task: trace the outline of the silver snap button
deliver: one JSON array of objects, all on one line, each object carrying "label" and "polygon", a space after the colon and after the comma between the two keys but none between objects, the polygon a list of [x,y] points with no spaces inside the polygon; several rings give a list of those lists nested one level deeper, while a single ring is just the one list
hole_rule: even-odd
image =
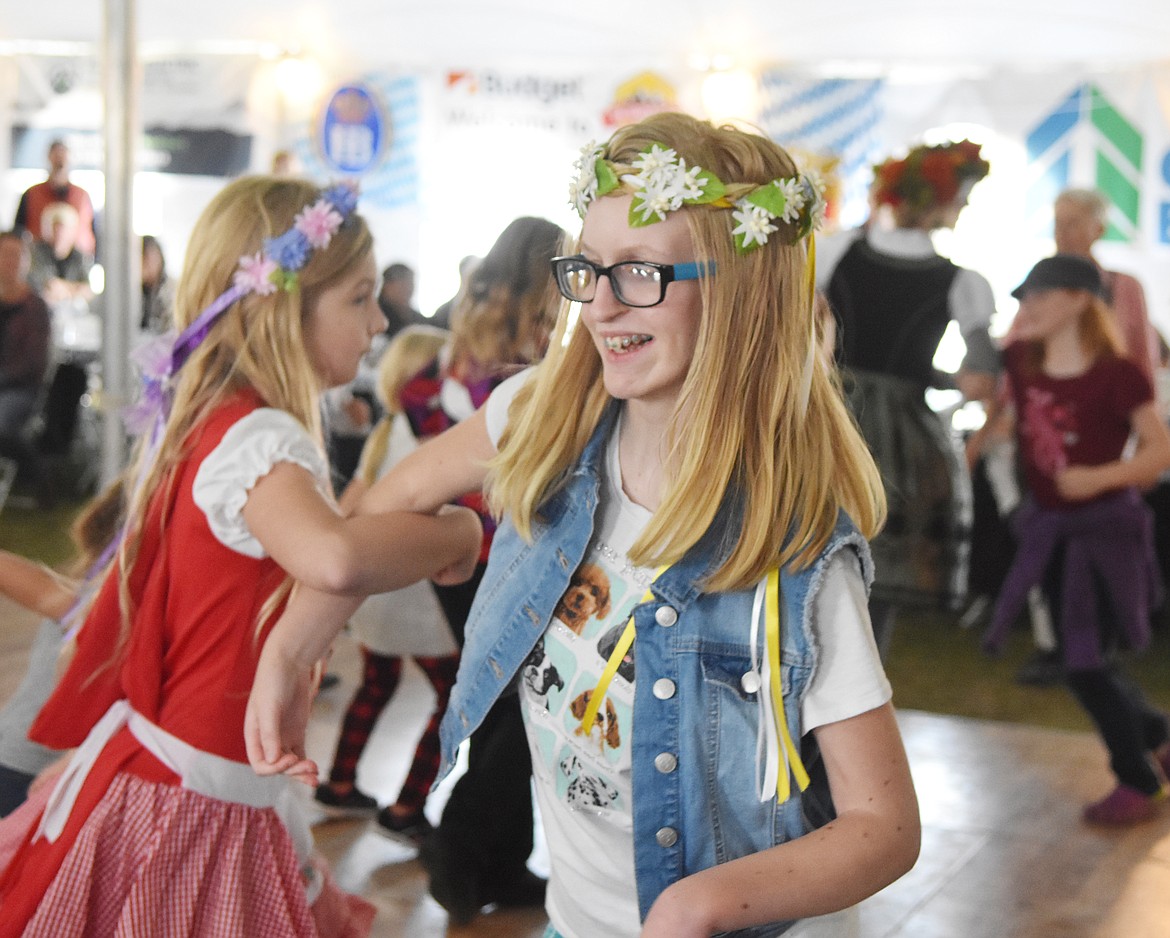
[{"label": "silver snap button", "polygon": [[668,848],[673,846],[677,843],[678,835],[675,829],[668,827],[663,827],[657,831],[655,836],[658,844],[664,848]]},{"label": "silver snap button", "polygon": [[675,690],[675,683],[671,680],[667,678],[660,678],[654,682],[652,690],[655,697],[661,700],[667,700],[674,696]]},{"label": "silver snap button", "polygon": [[762,685],[762,679],[760,675],[757,671],[748,671],[743,674],[741,678],[741,686],[745,693],[753,694],[759,691]]},{"label": "silver snap button", "polygon": [[655,613],[655,620],[657,624],[663,627],[669,627],[675,625],[678,620],[678,615],[676,610],[672,606],[664,605],[658,608]]},{"label": "silver snap button", "polygon": [[661,774],[668,774],[674,771],[677,767],[677,759],[672,753],[664,752],[657,755],[654,760],[655,767]]}]

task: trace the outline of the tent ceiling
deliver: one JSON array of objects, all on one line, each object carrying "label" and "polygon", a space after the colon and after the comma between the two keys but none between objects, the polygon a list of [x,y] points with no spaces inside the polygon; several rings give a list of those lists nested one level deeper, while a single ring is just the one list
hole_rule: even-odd
[{"label": "tent ceiling", "polygon": [[[389,65],[550,66],[580,67],[626,61],[634,65],[662,65],[732,55],[740,64],[791,63],[812,67],[864,69],[905,65],[949,68],[1046,67],[1065,61],[1101,67],[1170,60],[1170,2],[1163,0],[984,0],[980,3],[954,0],[836,0],[798,6],[790,0],[676,0],[672,3],[603,6],[543,0],[221,0],[137,0],[137,19],[145,51],[197,50],[222,42],[302,49],[326,61],[364,68]],[[53,0],[50,16],[39,4],[11,2],[0,15],[0,52],[27,48],[25,41],[96,44],[102,35],[104,3],[99,0]]]}]

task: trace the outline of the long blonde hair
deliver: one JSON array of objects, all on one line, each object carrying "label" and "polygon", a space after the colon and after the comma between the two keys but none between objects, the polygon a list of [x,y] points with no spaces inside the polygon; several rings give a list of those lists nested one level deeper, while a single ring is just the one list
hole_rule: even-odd
[{"label": "long blonde hair", "polygon": [[[875,534],[884,519],[885,503],[877,468],[844,403],[835,374],[822,355],[809,352],[818,337],[809,282],[807,243],[784,227],[763,246],[743,256],[734,251],[731,211],[695,206],[684,210],[698,258],[714,262],[716,273],[701,280],[702,312],[696,349],[677,403],[669,437],[668,479],[660,506],[629,554],[633,563],[649,567],[679,560],[709,528],[729,490],[740,499],[744,517],[732,553],[704,587],[714,591],[746,588],[780,563],[809,564],[828,539],[843,508],[867,537]],[[596,428],[610,398],[604,387],[600,359],[585,328],[568,331],[568,304],[563,304],[547,357],[513,403],[507,431],[489,473],[488,490],[493,511],[509,514],[520,533],[529,538],[541,503],[560,485]],[[723,179],[732,200],[751,188],[797,171],[786,151],[763,137],[673,114],[660,114],[616,131],[607,147],[607,158],[622,168],[653,143],[674,149],[689,166],[699,166]],[[808,373],[811,354],[811,384],[805,406],[802,380]]]},{"label": "long blonde hair", "polygon": [[379,361],[376,388],[376,397],[386,412],[371,431],[363,448],[356,476],[369,486],[373,484],[386,455],[393,418],[403,411],[399,396],[404,385],[438,355],[449,339],[450,334],[447,330],[423,324],[407,326],[394,336]]},{"label": "long blonde hair", "polygon": [[[267,406],[285,411],[302,423],[320,444],[322,438],[318,400],[320,383],[305,347],[302,325],[324,290],[355,268],[372,250],[372,237],[363,219],[355,214],[346,220],[325,249],[315,250],[297,274],[297,288],[265,295],[249,294],[232,304],[214,324],[179,372],[173,403],[157,453],[151,458],[145,437],[136,448],[134,478],[141,478],[128,505],[127,533],[120,549],[121,570],[119,591],[123,622],[118,654],[129,635],[132,607],[129,583],[139,551],[147,508],[156,492],[174,483],[175,470],[188,453],[190,432],[236,392],[251,387]],[[241,257],[259,252],[265,239],[287,232],[298,212],[321,197],[321,189],[306,180],[258,176],[240,178],[227,185],[207,206],[194,226],[175,297],[175,324],[181,332],[230,285]]]}]

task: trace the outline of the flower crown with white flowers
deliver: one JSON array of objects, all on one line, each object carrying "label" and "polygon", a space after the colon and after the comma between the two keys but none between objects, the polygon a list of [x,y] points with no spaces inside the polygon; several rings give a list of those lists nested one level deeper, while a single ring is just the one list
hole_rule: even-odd
[{"label": "flower crown with white flowers", "polygon": [[127,427],[135,435],[151,430],[154,445],[160,440],[170,410],[175,376],[190,356],[206,337],[214,324],[234,303],[250,294],[265,296],[282,289],[290,293],[298,289],[298,273],[307,263],[314,251],[326,249],[336,233],[357,208],[358,192],[355,185],[341,183],[324,190],[319,198],[298,213],[291,228],[279,236],[264,239],[261,252],[241,257],[230,287],[205,308],[180,334],[171,330],[137,348],[132,356],[142,373],[143,391],[140,399],[122,415]]},{"label": "flower crown with white flowers", "polygon": [[736,226],[732,232],[737,252],[746,254],[767,243],[769,236],[779,230],[776,221],[795,225],[794,243],[820,227],[825,212],[824,185],[814,173],[778,178],[755,188],[733,201],[727,197],[727,187],[717,176],[697,166],[688,167],[686,161],[672,149],[653,143],[630,164],[636,172],[621,172],[621,167],[605,157],[605,146],[589,142],[574,165],[578,175],[570,184],[570,202],[583,219],[590,202],[616,191],[624,184],[634,191],[628,219],[631,227],[642,227],[664,220],[668,212],[687,206],[706,206],[731,209]]}]

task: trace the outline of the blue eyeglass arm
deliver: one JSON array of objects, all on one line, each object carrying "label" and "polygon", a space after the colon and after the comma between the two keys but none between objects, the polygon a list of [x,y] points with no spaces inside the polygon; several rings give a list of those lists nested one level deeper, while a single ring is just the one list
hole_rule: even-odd
[{"label": "blue eyeglass arm", "polygon": [[713,260],[708,262],[692,262],[672,265],[672,280],[681,281],[698,279],[706,274],[714,274],[717,266]]}]

